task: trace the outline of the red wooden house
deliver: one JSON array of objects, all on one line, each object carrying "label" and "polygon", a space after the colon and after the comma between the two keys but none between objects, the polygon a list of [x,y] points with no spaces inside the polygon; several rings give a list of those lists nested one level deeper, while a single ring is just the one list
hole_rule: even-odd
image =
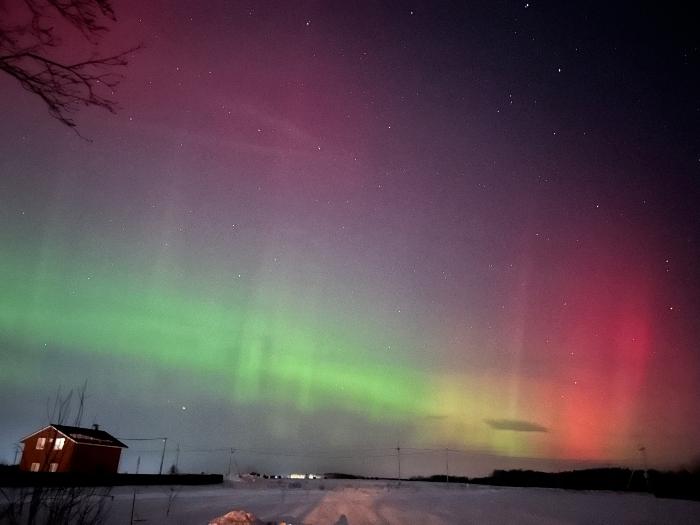
[{"label": "red wooden house", "polygon": [[99,425],[93,425],[93,428],[85,428],[55,424],[51,424],[20,440],[24,445],[20,466],[20,470],[39,472],[67,472],[96,474],[117,473],[121,452],[127,446],[105,431],[99,429]]}]

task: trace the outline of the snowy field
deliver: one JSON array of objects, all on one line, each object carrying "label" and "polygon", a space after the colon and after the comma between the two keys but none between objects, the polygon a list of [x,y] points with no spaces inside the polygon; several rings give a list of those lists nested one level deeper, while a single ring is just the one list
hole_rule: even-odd
[{"label": "snowy field", "polygon": [[251,512],[264,521],[304,524],[356,525],[371,524],[531,524],[535,525],[574,524],[700,524],[700,502],[656,498],[651,495],[593,491],[568,491],[553,489],[489,487],[476,485],[444,485],[431,483],[405,482],[399,487],[394,484],[376,481],[336,480],[305,481],[291,486],[289,481],[280,482],[261,480],[255,483],[238,482],[214,487],[120,487],[113,489],[114,498],[106,525],[125,525],[131,522],[132,501],[136,492],[133,523],[156,523],[206,525],[210,520],[237,509]]}]

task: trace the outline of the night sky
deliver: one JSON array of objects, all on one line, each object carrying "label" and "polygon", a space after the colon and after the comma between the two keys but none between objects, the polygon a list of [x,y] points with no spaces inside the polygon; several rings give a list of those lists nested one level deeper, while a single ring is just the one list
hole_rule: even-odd
[{"label": "night sky", "polygon": [[[47,398],[89,381],[84,424],[96,423],[120,438],[168,436],[168,465],[179,442],[181,469],[222,472],[227,469],[228,447],[236,447],[240,468],[395,474],[397,441],[405,450],[404,473],[432,474],[444,468],[444,448],[451,447],[455,472],[471,475],[505,467],[562,468],[574,465],[688,466],[700,456],[700,271],[700,74],[698,16],[663,4],[536,2],[222,2],[116,0],[117,21],[96,50],[105,54],[139,44],[114,95],[121,108],[114,114],[89,108],[74,115],[84,140],[50,116],[42,102],[4,73],[0,80],[0,461],[11,462],[19,439],[47,423]],[[157,468],[159,442],[130,442],[121,468],[132,471],[140,454],[142,471]],[[80,35],[66,34],[64,54],[80,58],[94,51]]]}]

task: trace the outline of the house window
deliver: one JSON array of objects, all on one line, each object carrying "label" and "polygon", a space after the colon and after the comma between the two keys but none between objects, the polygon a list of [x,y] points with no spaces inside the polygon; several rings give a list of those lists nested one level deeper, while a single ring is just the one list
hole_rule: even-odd
[{"label": "house window", "polygon": [[50,472],[56,472],[58,467],[58,463],[54,462],[53,462],[51,463],[50,464]]},{"label": "house window", "polygon": [[65,438],[57,438],[54,443],[54,450],[62,450],[64,447],[65,442]]},{"label": "house window", "polygon": [[36,448],[38,450],[43,450],[45,447],[46,442],[46,438],[45,437],[41,437],[37,439]]},{"label": "house window", "polygon": [[30,470],[33,472],[38,472],[40,467],[40,464],[37,462],[35,462],[31,464]]}]

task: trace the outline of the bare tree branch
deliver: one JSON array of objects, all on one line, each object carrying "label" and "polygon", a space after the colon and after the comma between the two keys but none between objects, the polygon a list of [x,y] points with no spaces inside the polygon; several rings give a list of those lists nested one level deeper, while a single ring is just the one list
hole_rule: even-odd
[{"label": "bare tree branch", "polygon": [[141,47],[136,46],[116,54],[105,56],[93,55],[87,59],[71,62],[53,57],[52,51],[62,51],[62,42],[55,27],[56,20],[63,21],[76,30],[94,46],[98,44],[102,36],[108,29],[107,23],[114,22],[116,17],[110,0],[11,0],[9,11],[5,2],[0,1],[0,70],[16,79],[24,89],[40,98],[47,105],[50,115],[79,134],[73,116],[81,107],[97,107],[114,113],[118,106],[113,97],[115,89],[123,78],[119,71],[128,63],[129,56]]}]

